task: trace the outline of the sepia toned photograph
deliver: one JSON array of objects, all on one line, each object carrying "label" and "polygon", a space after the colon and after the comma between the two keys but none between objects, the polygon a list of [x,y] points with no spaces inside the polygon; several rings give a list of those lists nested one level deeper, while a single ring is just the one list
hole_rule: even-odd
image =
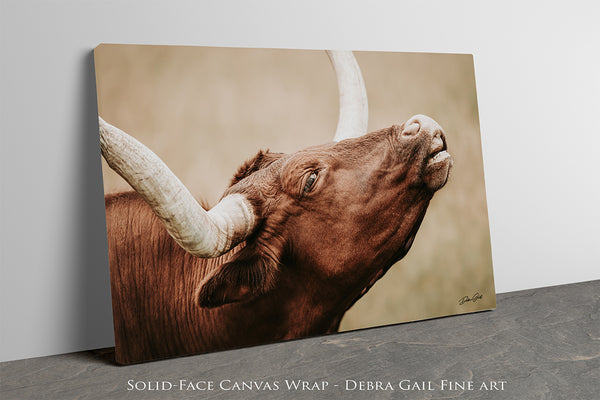
[{"label": "sepia toned photograph", "polygon": [[369,51],[257,49],[101,44],[94,52],[115,339],[115,361],[127,364],[493,309],[496,305],[473,58],[467,54],[398,53]]}]

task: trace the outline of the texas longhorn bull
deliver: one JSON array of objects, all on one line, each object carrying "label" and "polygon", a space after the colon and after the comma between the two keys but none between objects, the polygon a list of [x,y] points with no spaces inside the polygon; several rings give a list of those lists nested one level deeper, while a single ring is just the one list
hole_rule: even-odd
[{"label": "texas longhorn bull", "polygon": [[287,154],[262,151],[241,166],[217,205],[206,211],[155,154],[124,132],[100,119],[101,151],[109,166],[121,175],[136,191],[105,196],[117,362],[127,363],[335,332],[343,315],[391,266],[409,251],[433,193],[446,183],[452,163],[441,127],[430,118],[418,114],[402,124],[365,134],[368,115],[366,93],[359,68],[351,52],[328,52],[337,74],[340,97],[340,114],[334,142]]}]

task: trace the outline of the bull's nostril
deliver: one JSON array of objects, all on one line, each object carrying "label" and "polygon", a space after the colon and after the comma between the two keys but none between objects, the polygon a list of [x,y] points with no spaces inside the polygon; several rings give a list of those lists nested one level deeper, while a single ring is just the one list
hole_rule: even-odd
[{"label": "bull's nostril", "polygon": [[420,131],[420,124],[416,121],[411,123],[404,127],[404,131],[403,129],[402,134],[404,136],[412,136],[416,134]]}]

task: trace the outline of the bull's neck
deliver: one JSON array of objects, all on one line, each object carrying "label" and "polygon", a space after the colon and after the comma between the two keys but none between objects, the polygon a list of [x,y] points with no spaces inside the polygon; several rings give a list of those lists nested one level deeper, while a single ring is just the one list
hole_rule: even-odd
[{"label": "bull's neck", "polygon": [[378,282],[392,266],[406,255],[423,220],[431,196],[426,196],[416,201],[406,212],[407,217],[403,225],[411,228],[402,234],[404,240],[398,249],[391,249],[377,254],[373,259],[363,260],[354,266],[354,270],[344,271],[345,279],[317,279],[312,275],[318,267],[303,265],[293,265],[293,269],[299,271],[312,271],[304,276],[300,274],[294,281],[284,286],[288,295],[290,312],[295,312],[298,317],[294,320],[307,322],[312,332],[307,334],[331,333],[336,332],[345,313]]},{"label": "bull's neck", "polygon": [[286,320],[285,327],[286,333],[285,338],[294,338],[336,332],[342,317],[347,310],[341,303],[339,288],[331,287],[301,274],[307,270],[297,265],[285,265],[291,269],[304,271],[296,275],[282,277],[278,288],[274,291],[273,295],[277,300],[278,307],[282,307]]}]

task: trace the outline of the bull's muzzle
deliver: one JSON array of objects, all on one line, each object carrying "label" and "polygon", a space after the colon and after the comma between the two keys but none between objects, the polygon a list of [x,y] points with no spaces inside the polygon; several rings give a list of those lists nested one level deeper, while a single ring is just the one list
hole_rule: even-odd
[{"label": "bull's muzzle", "polygon": [[424,115],[416,115],[412,117],[404,124],[404,128],[401,135],[408,136],[413,136],[419,134],[426,134],[432,137],[443,137],[444,135],[443,131],[441,127],[436,121],[431,118]]},{"label": "bull's muzzle", "polygon": [[439,124],[431,118],[424,115],[415,115],[405,123],[401,134],[406,137],[423,135],[427,135],[427,142],[429,145],[428,158],[424,168],[424,180],[429,189],[435,191],[444,186],[448,178],[450,170],[453,164],[453,160],[447,150],[446,139],[443,130]]}]

